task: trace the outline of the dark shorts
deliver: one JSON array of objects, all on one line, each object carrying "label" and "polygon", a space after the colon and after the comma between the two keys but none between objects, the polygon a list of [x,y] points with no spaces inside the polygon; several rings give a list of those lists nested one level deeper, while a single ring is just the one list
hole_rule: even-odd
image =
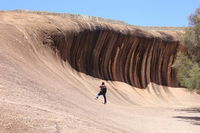
[{"label": "dark shorts", "polygon": [[105,92],[100,91],[98,94],[99,95],[105,95],[107,93]]}]

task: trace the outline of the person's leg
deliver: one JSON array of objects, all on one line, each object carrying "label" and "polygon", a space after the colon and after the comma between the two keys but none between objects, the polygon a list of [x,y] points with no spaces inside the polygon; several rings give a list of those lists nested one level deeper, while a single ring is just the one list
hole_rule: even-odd
[{"label": "person's leg", "polygon": [[96,99],[98,99],[99,95],[98,93],[96,96]]},{"label": "person's leg", "polygon": [[108,103],[107,102],[106,98],[106,94],[103,94],[104,100],[104,104]]},{"label": "person's leg", "polygon": [[96,97],[97,100],[99,96],[103,94],[100,92],[99,92]]}]

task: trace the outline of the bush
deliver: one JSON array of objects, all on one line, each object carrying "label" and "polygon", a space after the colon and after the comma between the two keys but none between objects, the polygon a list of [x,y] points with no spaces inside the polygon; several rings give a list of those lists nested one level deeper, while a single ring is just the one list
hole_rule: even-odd
[{"label": "bush", "polygon": [[187,29],[184,36],[182,40],[182,43],[186,46],[187,50],[187,52],[179,52],[177,55],[177,57],[174,66],[176,68],[177,74],[177,78],[181,86],[184,87],[191,89],[200,89],[200,8],[197,8],[194,14],[192,14],[189,18],[190,22],[190,26],[189,29]]}]

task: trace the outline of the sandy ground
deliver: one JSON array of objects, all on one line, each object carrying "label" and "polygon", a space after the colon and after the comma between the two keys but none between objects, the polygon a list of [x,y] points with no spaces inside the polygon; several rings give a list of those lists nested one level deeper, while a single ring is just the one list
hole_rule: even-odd
[{"label": "sandy ground", "polygon": [[107,95],[108,103],[104,106],[102,97],[95,101],[95,97],[99,90],[99,86],[102,80],[91,77],[73,70],[67,62],[63,62],[52,50],[47,47],[39,45],[33,45],[30,38],[35,34],[27,35],[19,24],[14,27],[8,24],[0,23],[0,85],[0,133],[89,133],[140,133],[174,133],[178,132],[185,133],[200,133],[200,96],[194,93],[189,92],[182,88],[171,88],[156,85],[152,83],[145,89],[138,89],[121,82],[116,82],[104,81],[108,87],[108,91]]}]

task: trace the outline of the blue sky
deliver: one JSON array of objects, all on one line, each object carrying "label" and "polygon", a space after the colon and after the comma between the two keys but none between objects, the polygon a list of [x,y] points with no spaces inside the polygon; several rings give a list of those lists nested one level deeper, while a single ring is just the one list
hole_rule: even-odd
[{"label": "blue sky", "polygon": [[33,1],[27,0],[0,0],[0,10],[10,10],[19,9],[34,10],[64,13],[81,14],[90,16],[94,16],[112,19],[117,20],[121,20],[130,24],[136,25],[147,26],[188,26],[188,16],[195,11],[196,8],[200,7],[200,0],[31,0]]}]

